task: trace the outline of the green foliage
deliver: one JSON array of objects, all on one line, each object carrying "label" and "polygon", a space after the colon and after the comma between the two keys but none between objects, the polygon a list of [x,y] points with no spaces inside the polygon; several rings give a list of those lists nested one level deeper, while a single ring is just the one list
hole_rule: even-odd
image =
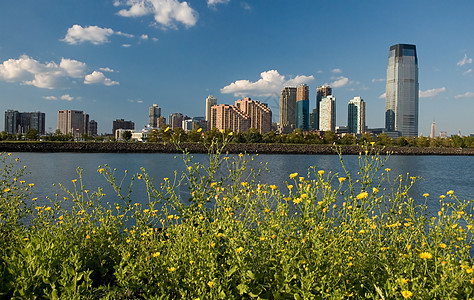
[{"label": "green foliage", "polygon": [[29,129],[25,135],[25,139],[30,140],[37,140],[39,139],[39,135],[38,130],[34,129]]},{"label": "green foliage", "polygon": [[[126,299],[156,298],[173,299],[401,299],[468,299],[474,296],[474,261],[470,254],[474,221],[469,203],[459,200],[451,190],[439,198],[439,213],[433,217],[427,213],[426,200],[437,201],[427,194],[421,199],[412,199],[407,193],[419,178],[397,175],[384,167],[387,157],[380,157],[372,147],[365,150],[359,158],[360,171],[356,174],[335,174],[327,170],[309,169],[307,174],[289,173],[288,181],[280,188],[273,184],[263,184],[258,181],[259,169],[247,167],[252,158],[246,155],[226,156],[221,149],[234,138],[232,133],[218,132],[209,146],[209,161],[204,164],[195,162],[190,154],[183,152],[184,172],[171,178],[152,180],[143,168],[138,174],[121,174],[107,166],[99,166],[98,171],[115,191],[115,195],[106,195],[101,188],[92,192],[83,185],[81,168],[71,190],[60,184],[64,196],[55,196],[49,205],[38,205],[30,193],[33,185],[20,180],[25,168],[16,169],[15,162],[9,155],[2,155],[2,186],[0,202],[0,294],[3,298]],[[138,184],[145,185],[148,199],[133,199],[131,188]],[[174,138],[173,143],[180,148],[180,140]],[[65,201],[72,208],[65,210]]]}]

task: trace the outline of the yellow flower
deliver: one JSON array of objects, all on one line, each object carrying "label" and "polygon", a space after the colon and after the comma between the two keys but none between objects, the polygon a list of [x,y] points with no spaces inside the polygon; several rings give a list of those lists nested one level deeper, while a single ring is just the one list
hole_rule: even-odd
[{"label": "yellow flower", "polygon": [[443,249],[444,249],[448,246],[444,243],[440,243],[439,247]]},{"label": "yellow flower", "polygon": [[401,292],[402,296],[406,299],[410,298],[414,295],[413,294],[411,291],[405,290]]},{"label": "yellow flower", "polygon": [[10,192],[12,190],[9,188],[5,188],[7,189],[4,189],[5,194],[6,192]]},{"label": "yellow flower", "polygon": [[307,198],[308,195],[305,193],[303,194],[301,194],[301,198],[303,199]]},{"label": "yellow flower", "polygon": [[357,199],[358,199],[360,200],[368,197],[368,193],[364,191],[357,195]]},{"label": "yellow flower", "polygon": [[214,286],[214,282],[212,281],[210,281],[206,284],[208,284],[208,286],[212,288]]},{"label": "yellow flower", "polygon": [[380,191],[375,187],[374,186],[372,190],[374,195],[375,194],[376,194]]},{"label": "yellow flower", "polygon": [[444,195],[440,195],[440,198],[443,199],[447,196]]},{"label": "yellow flower", "polygon": [[454,191],[453,190],[449,190],[447,193],[447,195],[453,195],[454,193]]},{"label": "yellow flower", "polygon": [[339,177],[338,179],[341,184],[343,182],[347,179],[344,177]]},{"label": "yellow flower", "polygon": [[273,190],[277,189],[277,186],[275,185],[270,185],[270,188]]},{"label": "yellow flower", "polygon": [[34,183],[30,183],[29,186],[29,187],[33,187],[34,185]]},{"label": "yellow flower", "polygon": [[75,183],[77,182],[77,179],[73,179],[72,182]]},{"label": "yellow flower", "polygon": [[190,166],[186,169],[189,171],[190,171],[194,168],[191,166]]},{"label": "yellow flower", "polygon": [[238,247],[236,250],[237,253],[239,253],[243,251],[245,249],[242,247]]},{"label": "yellow flower", "polygon": [[428,197],[429,195],[429,193],[425,193],[424,192],[423,197]]},{"label": "yellow flower", "polygon": [[320,170],[319,169],[318,174],[322,176],[323,175],[325,171],[324,170]]},{"label": "yellow flower", "polygon": [[229,134],[229,136],[233,136],[233,132],[229,132],[228,136]]},{"label": "yellow flower", "polygon": [[172,272],[176,271],[176,268],[175,267],[172,267],[168,268],[169,273],[170,272]]},{"label": "yellow flower", "polygon": [[298,176],[298,173],[297,174],[296,172],[291,174],[288,176],[292,179]]},{"label": "yellow flower", "polygon": [[302,198],[296,198],[294,200],[293,198],[293,202],[296,204],[299,204],[302,200]]},{"label": "yellow flower", "polygon": [[198,128],[197,131],[197,132],[201,132],[202,130],[202,128]]},{"label": "yellow flower", "polygon": [[432,254],[428,252],[423,252],[419,254],[419,257],[422,259],[430,259],[432,258]]},{"label": "yellow flower", "polygon": [[90,239],[90,235],[86,235],[86,239]]},{"label": "yellow flower", "polygon": [[386,168],[385,170],[386,172],[390,172],[392,170],[390,168]]},{"label": "yellow flower", "polygon": [[47,206],[49,207],[45,207],[44,210],[47,211],[51,210],[51,207]]},{"label": "yellow flower", "polygon": [[174,217],[174,215],[170,215],[166,218],[171,219],[175,218]]},{"label": "yellow flower", "polygon": [[99,170],[98,168],[98,172],[101,174],[106,170],[104,168],[100,168]]},{"label": "yellow flower", "polygon": [[160,256],[160,252],[156,252],[152,254],[153,257],[157,257]]},{"label": "yellow flower", "polygon": [[168,127],[166,127],[164,131],[165,132],[167,132],[171,129]]},{"label": "yellow flower", "polygon": [[215,243],[211,243],[210,245],[213,249],[214,248],[216,244]]},{"label": "yellow flower", "polygon": [[404,284],[408,283],[410,280],[409,279],[401,278],[400,281]]},{"label": "yellow flower", "polygon": [[293,187],[293,185],[289,185],[287,186],[290,191]]}]

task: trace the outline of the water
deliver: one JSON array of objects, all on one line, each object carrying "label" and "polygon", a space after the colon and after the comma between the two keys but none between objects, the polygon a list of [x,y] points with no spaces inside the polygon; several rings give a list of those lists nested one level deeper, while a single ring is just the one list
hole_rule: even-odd
[{"label": "water", "polygon": [[[117,177],[121,177],[127,169],[129,176],[140,171],[140,167],[144,167],[149,175],[155,180],[155,185],[159,185],[164,177],[173,178],[175,170],[179,173],[185,169],[181,156],[175,154],[85,153],[13,153],[12,156],[20,158],[20,165],[26,165],[29,173],[26,178],[27,182],[34,182],[34,196],[38,198],[39,203],[48,203],[46,196],[52,197],[56,193],[60,193],[57,187],[57,183],[63,183],[67,188],[74,189],[72,179],[78,178],[76,170],[78,166],[84,169],[83,173],[84,183],[87,189],[93,190],[104,186],[107,195],[112,193],[103,177],[97,172],[98,166],[106,164],[117,169]],[[422,193],[429,193],[428,205],[432,211],[436,211],[439,206],[439,195],[444,194],[449,190],[454,190],[459,199],[474,200],[474,179],[470,173],[474,168],[474,158],[466,156],[391,156],[384,167],[390,168],[392,176],[400,174],[424,178],[415,184],[411,192],[413,198],[423,200]],[[295,172],[305,176],[309,167],[315,166],[317,170],[323,170],[334,173],[344,174],[338,155],[278,155],[258,155],[250,166],[257,168],[260,162],[268,162],[268,172],[263,172],[259,179],[262,183],[275,184],[280,187],[284,187],[284,181],[289,181],[288,174]],[[133,200],[139,202],[145,202],[146,197],[144,186],[136,182],[132,196]],[[358,171],[358,156],[348,155],[343,157],[347,168],[354,174]],[[209,160],[205,154],[194,154],[194,160],[203,163]]]}]

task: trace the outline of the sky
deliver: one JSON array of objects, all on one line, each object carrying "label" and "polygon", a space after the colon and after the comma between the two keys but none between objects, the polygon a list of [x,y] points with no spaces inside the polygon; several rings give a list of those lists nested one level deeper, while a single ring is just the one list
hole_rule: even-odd
[{"label": "sky", "polygon": [[[284,87],[306,83],[310,89],[310,111],[315,107],[316,88],[324,84],[331,84],[336,101],[336,126],[347,126],[347,104],[352,97],[361,96],[366,103],[366,125],[370,128],[384,128],[386,71],[390,45],[402,43],[416,45],[419,65],[419,133],[429,137],[432,121],[436,122],[438,131],[466,135],[474,133],[474,79],[473,75],[474,37],[474,1],[400,0],[396,1],[354,0],[188,0],[17,0],[0,2],[0,111],[11,109],[22,112],[39,111],[46,113],[46,130],[53,132],[57,129],[57,111],[63,109],[82,110],[98,123],[98,133],[111,133],[114,119],[123,119],[135,122],[135,129],[142,129],[148,122],[148,107],[158,103],[164,117],[177,111],[192,117],[205,115],[205,99],[210,93],[218,99],[218,104],[232,104],[243,97],[248,97],[268,104],[273,113],[273,121],[278,123],[280,90]],[[4,116],[2,112],[0,122],[4,125]]]}]

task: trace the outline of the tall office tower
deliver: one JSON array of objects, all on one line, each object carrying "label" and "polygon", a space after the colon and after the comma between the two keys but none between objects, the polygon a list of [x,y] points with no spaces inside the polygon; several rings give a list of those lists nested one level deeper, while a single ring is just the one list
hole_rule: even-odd
[{"label": "tall office tower", "polygon": [[169,125],[171,130],[174,130],[178,128],[182,128],[182,121],[184,117],[183,114],[179,113],[173,113],[169,115],[168,122]]},{"label": "tall office tower", "polygon": [[419,96],[418,69],[418,63],[415,45],[401,44],[390,46],[387,71],[386,96],[386,105],[385,126],[388,131],[396,131],[400,132],[402,136],[418,136],[418,130]]},{"label": "tall office tower", "polygon": [[98,124],[95,120],[90,120],[89,123],[89,128],[88,135],[91,136],[97,136]]},{"label": "tall office tower", "polygon": [[220,105],[216,105],[211,107],[211,113],[210,128],[216,128],[220,130],[224,130],[229,129],[235,132],[244,132],[249,130],[251,126],[251,122],[250,117],[235,106],[222,104]]},{"label": "tall office tower", "polygon": [[206,99],[206,105],[205,120],[209,122],[210,121],[211,109],[212,106],[217,105],[217,100],[213,95],[209,95]]},{"label": "tall office tower", "polygon": [[40,135],[45,135],[45,113],[37,112],[19,112],[15,110],[7,110],[5,113],[5,126],[4,130],[9,134],[19,134],[17,133],[25,134],[31,129],[37,130]]},{"label": "tall office tower", "polygon": [[331,131],[335,132],[336,114],[336,108],[335,104],[336,98],[332,95],[331,95],[324,97],[320,102],[320,111],[319,126],[319,130],[324,131]]},{"label": "tall office tower", "polygon": [[119,129],[130,130],[134,130],[134,122],[132,121],[126,121],[123,119],[117,119],[113,121],[113,128],[112,133],[115,137],[116,135],[116,131]]},{"label": "tall office tower", "polygon": [[316,113],[313,109],[313,114],[315,113],[313,125],[314,129],[319,129],[319,117],[320,113],[319,110],[320,105],[319,105],[322,99],[327,96],[332,95],[332,89],[329,85],[325,84],[325,85],[317,87],[316,106]]},{"label": "tall office tower", "polygon": [[435,121],[434,120],[431,126],[430,138],[435,138],[436,136],[436,134],[437,130]]},{"label": "tall office tower", "polygon": [[251,124],[250,127],[257,129],[260,133],[264,134],[271,131],[272,123],[272,113],[270,108],[266,105],[258,101],[254,101],[247,97],[242,100],[238,99],[235,103],[235,106],[250,117]]},{"label": "tall office tower", "polygon": [[57,126],[61,133],[64,134],[72,133],[73,135],[77,137],[84,133],[88,133],[89,129],[89,115],[84,113],[83,111],[71,110],[58,110],[58,121]]},{"label": "tall office tower", "polygon": [[157,104],[153,104],[153,106],[149,107],[149,124],[150,126],[155,128],[158,127],[157,124],[157,120],[161,115],[161,109]]},{"label": "tall office tower", "polygon": [[297,88],[293,87],[286,87],[281,91],[280,100],[280,104],[279,109],[280,107],[279,118],[279,127],[278,132],[287,134],[293,132],[296,126],[296,102]]},{"label": "tall office tower", "polygon": [[166,124],[166,118],[162,116],[160,116],[157,120],[157,128],[161,128],[165,126]]},{"label": "tall office tower", "polygon": [[348,133],[363,134],[365,131],[365,104],[364,100],[360,97],[355,97],[349,101],[348,106]]},{"label": "tall office tower", "polygon": [[306,84],[302,84],[297,87],[296,110],[296,127],[304,131],[309,131],[309,88]]}]

